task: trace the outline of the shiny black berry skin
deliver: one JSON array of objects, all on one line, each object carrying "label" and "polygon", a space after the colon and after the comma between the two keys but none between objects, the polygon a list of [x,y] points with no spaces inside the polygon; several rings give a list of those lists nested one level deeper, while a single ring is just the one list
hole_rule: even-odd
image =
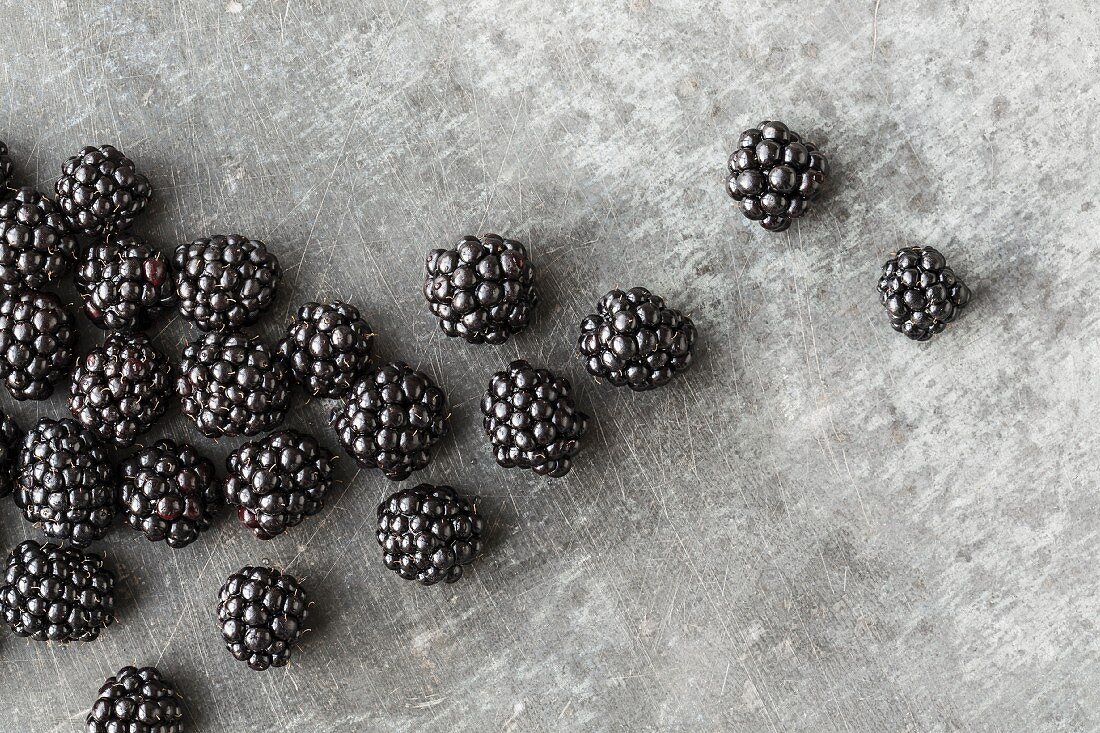
[{"label": "shiny black berry skin", "polygon": [[313,397],[337,398],[347,394],[356,378],[367,369],[373,345],[374,331],[354,306],[341,302],[326,304],[310,302],[300,307],[295,318],[289,325],[285,336],[277,345],[277,354],[288,366],[294,379]]},{"label": "shiny black berry skin", "polygon": [[493,376],[481,403],[485,431],[489,438],[498,464],[505,468],[519,467],[532,470],[539,475],[562,477],[571,470],[573,459],[580,449],[580,440],[587,430],[588,416],[574,408],[570,381],[545,369],[537,369],[524,360],[517,360]]},{"label": "shiny black berry skin", "polygon": [[54,392],[55,384],[68,375],[73,365],[77,337],[72,315],[55,294],[42,291],[27,291],[0,298],[0,377],[15,400],[40,400],[48,398]]},{"label": "shiny black berry skin", "polygon": [[14,478],[18,460],[18,455],[21,449],[24,437],[23,431],[12,417],[0,412],[0,498],[6,497],[12,493],[14,485]]},{"label": "shiny black berry skin", "polygon": [[135,236],[123,236],[89,246],[80,258],[75,279],[76,288],[82,298],[85,315],[98,327],[109,330],[130,331],[145,327],[158,315],[172,307],[175,302],[175,289],[168,261],[162,253]]},{"label": "shiny black berry skin", "polygon": [[373,369],[356,381],[349,393],[332,412],[331,423],[344,449],[362,466],[378,468],[391,480],[403,480],[413,472],[427,466],[430,461],[430,450],[445,434],[447,412],[445,394],[428,376],[401,362],[392,362]]},{"label": "shiny black berry skin", "polygon": [[100,687],[98,697],[85,719],[85,733],[184,733],[182,699],[167,679],[154,667],[138,668],[126,665]]},{"label": "shiny black berry skin", "polygon": [[73,229],[90,236],[101,236],[126,229],[137,215],[145,208],[152,196],[152,190],[145,176],[136,172],[133,161],[112,145],[86,146],[66,161],[62,168],[62,175],[56,182],[57,201]]},{"label": "shiny black berry skin", "polygon": [[77,548],[29,540],[23,542],[10,552],[0,591],[0,614],[14,634],[40,641],[94,641],[102,631],[114,622],[114,574],[104,566],[102,555],[89,553]]},{"label": "shiny black berry skin", "polygon": [[765,230],[781,232],[789,228],[793,219],[803,216],[808,210],[811,201],[816,198],[828,175],[829,168],[827,158],[810,143],[779,121],[763,121],[758,127],[744,131],[738,142],[738,149],[729,157],[726,192],[739,204],[742,214],[750,220],[758,221]]},{"label": "shiny black berry skin", "polygon": [[228,650],[237,660],[247,663],[250,668],[257,671],[284,666],[289,662],[295,642],[305,630],[304,624],[308,617],[308,598],[304,590],[294,577],[271,568],[247,566],[229,577],[220,590],[217,611],[219,627]]},{"label": "shiny black berry skin", "polygon": [[911,247],[900,250],[884,264],[878,287],[881,301],[888,312],[892,328],[916,341],[927,341],[958,317],[971,298],[971,291],[955,274],[939,251],[930,247]]},{"label": "shiny black berry skin", "polygon": [[0,203],[0,291],[11,293],[26,289],[37,290],[67,274],[76,258],[77,241],[62,213],[53,202],[32,188],[23,187],[16,192],[14,197]]},{"label": "shiny black berry skin", "polygon": [[383,549],[383,561],[385,566],[407,580],[415,580],[428,587],[440,582],[453,583],[462,577],[464,567],[474,561],[480,550],[483,525],[472,502],[456,493],[452,486],[420,484],[393,493],[378,506],[378,541]]},{"label": "shiny black berry skin", "polygon": [[450,337],[461,337],[470,343],[500,344],[527,326],[537,303],[533,266],[523,243],[487,233],[482,239],[467,235],[452,249],[435,249],[427,257],[424,293],[432,312],[439,320],[441,330]]},{"label": "shiny black berry skin", "polygon": [[10,187],[10,183],[12,179],[14,171],[14,166],[9,154],[8,148],[4,142],[0,141],[0,189]]},{"label": "shiny black berry skin", "polygon": [[182,548],[197,540],[201,533],[207,530],[221,502],[221,491],[215,477],[214,464],[189,443],[180,444],[164,439],[137,452],[120,465],[120,497],[123,516],[130,527],[143,533],[148,540],[154,542],[164,541],[171,548]]},{"label": "shiny black berry skin", "polygon": [[235,329],[252,324],[273,305],[281,275],[281,268],[277,257],[268,251],[263,242],[238,235],[216,235],[176,247],[172,262],[175,272],[175,289],[181,315],[204,331]]}]

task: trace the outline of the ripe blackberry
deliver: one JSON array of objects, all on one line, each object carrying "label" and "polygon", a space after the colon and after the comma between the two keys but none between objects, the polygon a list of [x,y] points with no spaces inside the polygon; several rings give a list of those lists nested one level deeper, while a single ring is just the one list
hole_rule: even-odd
[{"label": "ripe blackberry", "polygon": [[580,439],[587,430],[588,416],[574,408],[569,380],[544,369],[536,369],[524,360],[517,360],[493,376],[481,404],[485,432],[489,437],[498,464],[505,468],[519,467],[533,470],[537,474],[558,477],[566,475],[572,467],[572,460],[580,448]]},{"label": "ripe blackberry", "polygon": [[247,566],[230,576],[220,590],[217,614],[223,638],[229,651],[237,660],[246,662],[251,669],[261,671],[271,667],[285,666],[290,660],[293,645],[305,630],[303,626],[308,616],[309,601],[304,589],[294,577],[271,568]]},{"label": "ripe blackberry", "polygon": [[15,635],[42,641],[94,641],[101,631],[114,622],[114,574],[104,566],[103,557],[72,547],[62,547],[53,543],[42,544],[28,539],[11,551],[0,591],[0,613]]},{"label": "ripe blackberry", "polygon": [[341,397],[349,391],[353,382],[367,367],[372,349],[374,333],[371,327],[354,306],[340,302],[325,304],[310,302],[302,306],[287,329],[286,336],[277,344],[277,353],[288,366],[294,378],[311,395],[317,397]]},{"label": "ripe blackberry", "polygon": [[53,393],[55,384],[68,374],[73,364],[76,335],[72,315],[55,294],[43,291],[26,291],[0,298],[0,377],[15,400],[43,400]]},{"label": "ripe blackberry", "polygon": [[18,456],[24,437],[23,432],[13,418],[0,412],[0,499],[13,493],[14,479]]},{"label": "ripe blackberry", "polygon": [[215,470],[212,462],[200,454],[194,446],[165,439],[140,450],[120,465],[121,484],[120,493],[122,512],[130,527],[142,532],[150,542],[165,541],[171,548],[182,548],[194,542],[202,532],[208,529],[220,500],[220,491],[215,479]]},{"label": "ripe blackberry", "polygon": [[487,233],[481,240],[474,236],[465,236],[454,249],[435,249],[427,256],[424,292],[433,314],[438,317],[442,331],[452,337],[460,336],[470,343],[500,344],[527,326],[537,302],[533,268],[523,243]]},{"label": "ripe blackberry", "polygon": [[123,236],[89,246],[81,258],[75,278],[76,287],[83,300],[85,314],[99,328],[126,331],[143,328],[157,315],[175,304],[175,292],[168,262],[164,255],[136,236]]},{"label": "ripe blackberry", "polygon": [[473,562],[480,550],[480,541],[483,525],[473,503],[456,493],[452,486],[420,484],[394,493],[378,505],[378,527],[377,538],[384,551],[383,560],[386,567],[408,580],[416,580],[427,587],[442,581],[452,583],[462,578],[464,566]]},{"label": "ripe blackberry", "polygon": [[5,188],[10,187],[10,182],[12,179],[14,168],[13,163],[10,157],[8,148],[4,142],[0,141],[0,188]]},{"label": "ripe blackberry", "polygon": [[46,536],[83,546],[104,537],[116,513],[117,493],[113,470],[106,452],[95,437],[74,420],[42,418],[26,436],[17,462],[15,499],[27,520],[41,526]]},{"label": "ripe blackberry", "polygon": [[263,242],[238,235],[216,235],[209,238],[203,238],[178,246],[172,259],[176,274],[175,288],[181,314],[201,329],[207,331],[239,328],[256,322],[261,314],[273,305],[282,270],[277,257],[268,251]]},{"label": "ripe blackberry", "polygon": [[638,286],[627,291],[612,290],[603,297],[597,307],[597,312],[584,319],[579,344],[580,351],[585,358],[587,371],[595,377],[607,379],[614,386],[628,386],[637,392],[659,387],[690,366],[696,331],[692,320],[677,310],[666,307],[663,299]]},{"label": "ripe blackberry", "polygon": [[66,275],[76,257],[77,243],[62,213],[51,200],[30,187],[21,187],[12,198],[0,202],[0,290],[10,293],[26,289],[38,289]]},{"label": "ripe blackberry", "polygon": [[740,204],[741,212],[747,219],[760,222],[764,229],[775,232],[787,230],[793,219],[801,217],[808,211],[810,202],[817,196],[828,174],[828,162],[823,154],[780,121],[763,121],[758,127],[744,131],[739,139],[738,148],[730,157],[728,163],[727,193]]},{"label": "ripe blackberry", "polygon": [[446,404],[445,395],[428,376],[401,362],[391,362],[374,369],[355,382],[350,392],[332,413],[331,422],[344,449],[362,466],[380,468],[390,480],[404,480],[414,471],[426,467],[430,460],[430,450],[445,435]]},{"label": "ripe blackberry", "polygon": [[184,350],[177,382],[177,390],[181,396],[183,410],[207,437],[253,435],[273,429],[282,421],[289,406],[288,372],[285,365],[275,358],[259,338],[238,331],[208,333],[191,342]]},{"label": "ripe blackberry", "polygon": [[971,297],[971,291],[955,274],[939,251],[930,247],[910,247],[899,251],[885,263],[878,285],[881,301],[888,312],[892,328],[914,340],[925,341],[944,330],[947,324],[957,318]]},{"label": "ripe blackberry", "polygon": [[99,690],[99,695],[86,717],[86,733],[183,733],[182,699],[165,677],[155,667],[136,668],[132,666],[125,666],[115,675],[108,678]]},{"label": "ripe blackberry", "polygon": [[133,161],[112,145],[85,146],[77,154],[66,161],[62,168],[62,175],[56,182],[57,199],[72,228],[89,236],[100,236],[125,229],[146,206],[151,198],[152,190],[145,176],[137,173]]}]

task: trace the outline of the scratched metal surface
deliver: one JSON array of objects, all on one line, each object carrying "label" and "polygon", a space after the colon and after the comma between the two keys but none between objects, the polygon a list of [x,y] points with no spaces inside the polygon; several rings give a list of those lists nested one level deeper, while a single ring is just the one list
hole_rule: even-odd
[{"label": "scratched metal surface", "polygon": [[[174,552],[118,528],[100,547],[120,576],[120,621],[93,644],[62,647],[0,637],[0,731],[76,731],[102,679],[126,663],[158,664],[186,693],[190,731],[535,730],[1077,731],[1099,727],[1096,444],[1100,441],[1100,329],[1095,318],[1097,156],[1100,152],[1097,8],[1081,0],[1056,3],[853,0],[820,3],[615,1],[564,11],[554,2],[106,3],[8,3],[0,75],[2,130],[24,179],[47,188],[62,160],[86,142],[115,142],[133,157],[156,185],[156,203],[135,229],[166,247],[196,236],[235,231],[266,240],[288,271],[276,311],[257,329],[272,340],[292,307],[305,299],[341,296],[362,306],[379,332],[379,353],[418,364],[440,380],[453,402],[452,431],[421,480],[453,483],[478,496],[492,536],[486,554],[461,585],[423,590],[382,570],[371,528],[374,506],[392,484],[343,460],[339,487],[326,511],[273,543],[254,540],[227,518],[192,548]],[[504,347],[474,347],[444,339],[417,292],[424,253],[463,234],[490,230],[530,243],[544,298],[535,327]],[[575,472],[557,482],[495,467],[479,430],[478,397],[493,369],[519,355],[568,373],[596,424]],[[572,348],[577,324],[605,289],[645,284],[694,316],[703,340],[696,369],[671,387],[643,396],[612,390],[587,378]],[[722,192],[722,165],[738,130],[766,116],[779,116],[823,145],[836,166],[830,192],[811,217],[780,237],[743,225]],[[253,674],[226,654],[212,622],[215,590],[232,569],[265,561],[303,576],[316,602],[313,624],[290,669]],[[930,346],[913,345],[889,330],[872,291],[886,251],[905,242],[940,245],[978,294],[967,318]],[[155,433],[191,438],[220,461],[239,441],[203,441],[176,411]],[[38,415],[63,415],[63,398],[18,405],[1,394],[0,405],[29,425]],[[321,403],[300,403],[288,423],[332,440]],[[0,507],[2,544],[36,535],[7,500]],[[174,321],[155,334],[174,353],[195,331]]]}]

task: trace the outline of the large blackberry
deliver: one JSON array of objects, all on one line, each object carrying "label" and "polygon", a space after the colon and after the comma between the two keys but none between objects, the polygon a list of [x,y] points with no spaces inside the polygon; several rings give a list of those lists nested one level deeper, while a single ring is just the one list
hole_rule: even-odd
[{"label": "large blackberry", "polygon": [[322,304],[310,302],[299,308],[296,318],[289,324],[285,337],[277,344],[277,353],[288,365],[294,378],[311,395],[317,397],[341,397],[349,391],[353,382],[367,367],[372,349],[374,332],[354,306],[341,302]]},{"label": "large blackberry", "polygon": [[100,328],[127,331],[144,327],[157,315],[175,304],[175,289],[170,274],[169,263],[162,253],[135,236],[123,236],[89,246],[81,258],[75,278],[76,288],[83,298],[84,310],[89,319]]},{"label": "large blackberry", "polygon": [[404,480],[414,471],[426,467],[430,460],[430,449],[445,435],[446,403],[444,392],[426,375],[413,369],[403,362],[391,362],[374,369],[355,382],[350,392],[332,413],[331,422],[344,449],[362,466],[380,468],[390,480]]},{"label": "large blackberry", "polygon": [[16,192],[14,197],[0,203],[0,289],[8,293],[26,289],[38,289],[66,275],[76,257],[77,243],[62,213],[51,200],[31,187],[22,187]]},{"label": "large blackberry", "polygon": [[152,190],[145,176],[137,173],[133,161],[112,145],[85,146],[77,154],[66,161],[55,187],[59,204],[74,229],[90,236],[100,236],[125,229],[146,206],[152,195]]},{"label": "large blackberry", "polygon": [[474,236],[465,236],[454,249],[435,249],[427,256],[424,292],[433,314],[438,317],[441,329],[450,337],[460,336],[470,343],[500,344],[527,326],[537,302],[533,268],[523,243],[487,233],[481,240]]},{"label": "large blackberry", "polygon": [[86,733],[183,733],[183,717],[182,700],[169,681],[154,667],[136,668],[132,666],[126,666],[119,670],[116,675],[108,678],[99,690],[99,695],[86,717]]},{"label": "large blackberry", "polygon": [[888,312],[892,328],[914,340],[925,341],[941,331],[958,316],[971,298],[971,291],[948,266],[943,255],[933,247],[911,247],[900,250],[885,263],[878,285],[881,301]]},{"label": "large blackberry", "polygon": [[275,358],[259,338],[238,331],[208,333],[191,342],[183,351],[176,390],[181,394],[183,410],[207,437],[246,435],[250,436],[273,429],[282,421],[289,406],[288,372],[286,366]]},{"label": "large blackberry", "polygon": [[175,287],[181,314],[204,331],[233,329],[252,324],[273,305],[281,274],[280,264],[276,256],[268,251],[263,242],[238,235],[217,235],[180,245],[174,253],[173,264],[176,271]]},{"label": "large blackberry", "polygon": [[290,661],[293,645],[305,630],[303,626],[308,616],[309,598],[298,581],[292,576],[270,568],[247,566],[230,576],[220,590],[217,612],[219,625],[228,650],[237,660],[245,662],[255,671],[284,666]]},{"label": "large blackberry", "polygon": [[638,392],[659,387],[690,366],[696,331],[692,320],[677,310],[666,307],[663,299],[638,286],[627,291],[613,290],[606,294],[598,304],[596,313],[588,316],[582,323],[579,348],[586,361],[587,371],[594,376],[607,379],[614,386],[628,386]]},{"label": "large blackberry", "polygon": [[15,635],[42,641],[94,641],[101,631],[114,622],[114,574],[104,566],[103,557],[72,547],[63,547],[53,543],[42,544],[28,539],[11,551],[0,591],[0,613]]},{"label": "large blackberry", "polygon": [[55,294],[42,291],[25,291],[0,298],[0,375],[12,396],[18,400],[43,400],[53,393],[55,384],[68,374],[73,364],[76,335],[72,315]]},{"label": "large blackberry", "polygon": [[12,493],[18,456],[24,437],[23,431],[12,417],[0,412],[0,498],[6,497]]},{"label": "large blackberry", "polygon": [[817,196],[828,174],[828,162],[823,154],[780,121],[764,121],[756,128],[745,130],[739,139],[738,148],[730,157],[728,163],[727,193],[740,204],[741,212],[747,219],[760,222],[763,229],[778,232],[786,230],[793,219],[801,217],[808,211],[810,202]]},{"label": "large blackberry", "polygon": [[13,163],[10,157],[8,148],[4,142],[0,141],[0,188],[8,188],[13,175],[14,169]]},{"label": "large blackberry", "polygon": [[214,464],[189,443],[178,444],[165,439],[138,451],[120,465],[121,486],[120,493],[122,511],[127,522],[133,529],[140,531],[151,541],[165,541],[171,548],[182,548],[194,542],[202,532],[208,529],[220,500],[220,491],[215,479]]},{"label": "large blackberry", "polygon": [[408,580],[416,580],[425,585],[432,585],[442,581],[449,583],[459,580],[463,574],[463,567],[473,562],[479,552],[482,522],[473,503],[457,494],[451,486],[421,484],[414,487],[400,490],[392,494],[378,506],[378,541],[383,549],[383,561],[386,567]]}]

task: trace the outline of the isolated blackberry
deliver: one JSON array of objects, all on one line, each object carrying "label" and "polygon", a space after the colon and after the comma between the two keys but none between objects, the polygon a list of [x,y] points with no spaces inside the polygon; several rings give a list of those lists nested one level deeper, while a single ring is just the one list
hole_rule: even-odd
[{"label": "isolated blackberry", "polygon": [[219,625],[228,650],[237,660],[246,662],[251,669],[259,671],[272,667],[285,666],[290,660],[293,645],[304,631],[304,624],[308,616],[309,601],[305,591],[294,577],[271,568],[247,566],[230,576],[220,590],[217,612]]},{"label": "isolated blackberry", "polygon": [[441,581],[452,583],[462,578],[464,566],[472,563],[479,553],[483,525],[473,503],[457,494],[451,486],[419,485],[394,492],[378,506],[378,541],[383,549],[383,561],[386,567],[408,580],[416,580],[425,585],[433,585]]},{"label": "isolated blackberry", "polygon": [[70,269],[76,257],[77,243],[62,213],[50,199],[32,188],[24,187],[17,190],[14,196],[0,203],[0,290],[10,293],[26,289],[39,289],[64,276]]},{"label": "isolated blackberry", "polygon": [[579,348],[586,361],[587,371],[595,377],[607,379],[614,386],[628,386],[637,392],[659,387],[690,366],[696,333],[692,320],[679,311],[666,307],[663,299],[638,286],[627,291],[613,290],[606,294],[598,304],[596,313],[586,317],[582,323]]},{"label": "isolated blackberry", "polygon": [[588,416],[574,408],[569,380],[544,369],[536,369],[524,360],[517,360],[493,376],[481,404],[485,431],[489,438],[498,464],[505,468],[519,467],[533,470],[537,474],[558,477],[566,475],[572,467],[572,460],[580,448],[580,439],[587,430]]},{"label": "isolated blackberry", "polygon": [[14,634],[40,641],[94,641],[101,631],[114,622],[114,575],[104,564],[102,556],[89,553],[77,548],[30,540],[22,542],[10,552],[0,592],[0,613]]},{"label": "isolated blackberry", "polygon": [[424,293],[433,314],[438,317],[441,329],[450,337],[460,336],[470,343],[500,344],[527,326],[537,302],[533,268],[523,243],[487,233],[481,240],[474,236],[465,236],[454,249],[435,249],[427,257]]},{"label": "isolated blackberry", "polygon": [[727,193],[740,204],[741,213],[748,219],[759,222],[764,229],[779,233],[789,228],[793,219],[801,217],[808,211],[810,203],[818,194],[828,175],[828,161],[822,153],[781,122],[775,121],[764,121],[756,128],[745,130],[740,137],[737,150],[730,156],[728,163]]},{"label": "isolated blackberry", "polygon": [[68,219],[72,228],[89,236],[100,236],[127,228],[135,217],[145,208],[152,196],[152,190],[145,176],[137,173],[133,161],[112,145],[85,146],[63,164],[61,177],[55,182],[58,203]]},{"label": "isolated blackberry", "polygon": [[273,429],[282,421],[289,406],[288,372],[285,365],[275,358],[259,338],[238,331],[208,333],[191,342],[184,350],[177,380],[177,390],[181,396],[183,410],[207,437],[253,435]]},{"label": "isolated blackberry", "polygon": [[0,297],[0,377],[15,400],[43,400],[54,392],[54,385],[69,373],[75,356],[76,332],[71,314],[54,293],[41,291],[27,291]]},{"label": "isolated blackberry", "polygon": [[13,162],[10,157],[8,148],[4,142],[0,141],[0,188],[10,188],[10,183],[12,179],[14,170]]},{"label": "isolated blackberry", "polygon": [[12,417],[0,412],[0,499],[9,495],[13,492],[15,472],[24,436],[23,431]]},{"label": "isolated blackberry", "polygon": [[367,367],[372,349],[374,333],[371,327],[354,306],[341,302],[326,304],[310,302],[301,307],[287,329],[286,335],[277,345],[277,354],[289,367],[294,378],[311,395],[317,397],[341,397],[349,391],[353,382]]},{"label": "isolated blackberry", "polygon": [[892,328],[914,340],[925,341],[944,330],[945,326],[958,317],[971,298],[971,291],[955,274],[939,251],[930,247],[911,247],[900,250],[885,263],[878,285],[881,301],[888,312]]},{"label": "isolated blackberry", "polygon": [[168,261],[163,254],[136,236],[123,236],[89,246],[80,259],[75,280],[77,290],[82,296],[85,313],[94,324],[104,329],[131,331],[148,325],[154,317],[175,304],[175,292]]},{"label": "isolated blackberry", "polygon": [[261,314],[273,305],[282,270],[277,257],[268,251],[263,242],[238,235],[216,235],[181,245],[174,251],[173,264],[176,271],[175,288],[181,315],[204,331],[234,329],[255,323]]},{"label": "isolated blackberry", "polygon": [[221,497],[213,463],[199,453],[195,447],[187,443],[179,444],[166,439],[138,451],[120,465],[120,496],[123,515],[130,527],[141,532],[152,542],[165,541],[171,548],[182,548],[192,543],[209,528]]},{"label": "isolated blackberry", "polygon": [[183,718],[182,699],[167,679],[154,667],[136,668],[132,666],[126,666],[119,670],[116,675],[108,678],[99,690],[99,695],[86,717],[85,733],[183,733]]},{"label": "isolated blackberry", "polygon": [[403,480],[413,472],[427,466],[430,460],[430,449],[445,435],[446,404],[445,395],[428,376],[401,362],[391,362],[374,369],[356,381],[350,392],[332,412],[331,423],[344,449],[362,466],[380,468],[390,480]]}]

